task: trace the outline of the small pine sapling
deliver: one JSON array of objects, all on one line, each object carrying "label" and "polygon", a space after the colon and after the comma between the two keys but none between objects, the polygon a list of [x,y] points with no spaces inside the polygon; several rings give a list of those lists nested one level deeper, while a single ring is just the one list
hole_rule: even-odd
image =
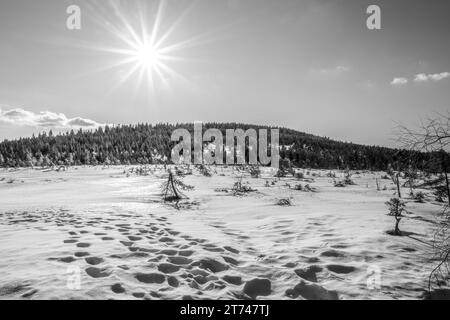
[{"label": "small pine sapling", "polygon": [[399,236],[401,235],[401,232],[399,228],[399,224],[401,220],[403,217],[403,213],[405,210],[405,203],[401,200],[398,198],[394,198],[390,199],[391,200],[385,203],[388,207],[389,212],[388,214],[389,216],[393,216],[395,219],[395,228],[391,233],[392,235]]},{"label": "small pine sapling", "polygon": [[189,191],[194,189],[194,187],[185,184],[178,178],[173,174],[171,170],[169,170],[168,180],[162,184],[161,188],[163,200],[166,202],[173,202],[178,201],[182,199],[187,198],[180,190],[185,190]]}]

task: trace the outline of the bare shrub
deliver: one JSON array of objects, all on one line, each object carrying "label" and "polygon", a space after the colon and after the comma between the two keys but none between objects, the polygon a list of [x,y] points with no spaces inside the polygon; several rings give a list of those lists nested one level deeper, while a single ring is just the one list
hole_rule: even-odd
[{"label": "bare shrub", "polygon": [[276,174],[275,175],[276,178],[282,178],[287,176],[287,171],[283,168],[279,168]]},{"label": "bare shrub", "polygon": [[438,202],[442,203],[446,202],[447,194],[447,190],[445,186],[436,186],[434,191],[433,194],[435,196],[435,200]]},{"label": "bare shrub", "polygon": [[449,280],[450,267],[449,263],[450,253],[450,239],[449,235],[450,231],[450,207],[446,204],[443,209],[441,222],[437,231],[434,237],[433,246],[435,254],[435,260],[440,262],[434,267],[429,276],[428,283],[428,290],[430,294],[433,283],[439,287],[448,284]]},{"label": "bare shrub", "polygon": [[331,171],[327,173],[326,176],[330,178],[336,178],[336,173]]},{"label": "bare shrub", "polygon": [[258,191],[252,188],[248,185],[243,183],[242,180],[242,176],[236,183],[235,181],[233,188],[231,189],[231,193],[235,196],[241,196],[250,193]]},{"label": "bare shrub", "polygon": [[211,177],[212,175],[210,171],[205,165],[201,164],[202,165],[197,165],[197,168],[202,175],[206,177]]},{"label": "bare shrub", "polygon": [[276,205],[281,206],[292,206],[292,202],[291,199],[287,198],[282,198],[284,199],[279,199],[276,204]]},{"label": "bare shrub", "polygon": [[182,177],[186,176],[191,175],[193,174],[191,169],[188,165],[188,167],[175,167],[175,171],[176,175]]},{"label": "bare shrub", "polygon": [[419,191],[420,192],[413,193],[413,198],[416,202],[420,203],[424,203],[425,201],[425,194],[423,192]]},{"label": "bare shrub", "polygon": [[259,167],[257,166],[251,166],[249,170],[251,177],[255,178],[259,178],[261,175],[261,171]]},{"label": "bare shrub", "polygon": [[275,177],[280,178],[285,177],[289,174],[293,176],[295,175],[295,170],[294,170],[290,161],[291,160],[285,159],[281,159],[279,163],[279,168],[276,174],[275,173]]},{"label": "bare shrub", "polygon": [[349,170],[348,169],[345,173],[345,177],[343,181],[344,184],[347,185],[356,185],[356,184],[351,178],[352,176]]},{"label": "bare shrub", "polygon": [[341,187],[346,187],[346,184],[342,181],[337,181],[335,180],[333,181],[334,187],[338,187],[343,188]]},{"label": "bare shrub", "polygon": [[257,190],[252,188],[247,184],[243,183],[243,177],[241,176],[234,184],[232,188],[221,188],[215,189],[216,192],[220,192],[229,193],[234,196],[242,196],[246,195],[250,193],[257,192]]},{"label": "bare shrub", "polygon": [[304,179],[305,177],[303,172],[298,172],[295,174],[295,178],[298,179]]},{"label": "bare shrub", "polygon": [[294,190],[306,192],[316,192],[316,190],[313,186],[312,188],[309,184],[304,185],[304,186],[301,184],[297,184],[294,188]]}]

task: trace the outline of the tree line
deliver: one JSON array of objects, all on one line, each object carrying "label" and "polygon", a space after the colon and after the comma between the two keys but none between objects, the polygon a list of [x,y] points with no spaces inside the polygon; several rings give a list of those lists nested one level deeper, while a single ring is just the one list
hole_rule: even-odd
[{"label": "tree line", "polygon": [[[193,124],[145,124],[108,126],[89,131],[78,130],[54,135],[52,131],[39,133],[30,137],[13,140],[5,140],[0,143],[0,167],[24,167],[62,165],[66,166],[75,165],[130,165],[143,164],[170,163],[171,151],[176,142],[171,142],[171,135],[174,130],[179,128],[186,129],[192,133],[194,128]],[[399,167],[403,168],[409,166],[413,158],[416,169],[440,172],[439,161],[431,161],[437,156],[432,152],[423,152],[374,146],[368,146],[338,141],[285,128],[280,128],[280,156],[296,166],[308,168],[365,170],[387,170],[391,167]],[[220,129],[225,136],[226,129],[270,129],[275,127],[233,123],[209,123],[204,125],[204,130],[211,128]]]}]

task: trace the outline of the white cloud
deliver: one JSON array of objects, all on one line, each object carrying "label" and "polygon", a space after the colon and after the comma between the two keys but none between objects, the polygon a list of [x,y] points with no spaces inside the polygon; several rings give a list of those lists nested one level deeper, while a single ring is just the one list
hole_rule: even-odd
[{"label": "white cloud", "polygon": [[416,75],[414,81],[417,82],[418,82],[439,81],[444,79],[450,77],[450,72],[441,72],[443,73],[429,74],[422,73]]},{"label": "white cloud", "polygon": [[414,81],[417,82],[424,82],[428,81],[428,76],[426,74],[422,73],[423,74],[417,74],[415,77]]},{"label": "white cloud", "polygon": [[44,129],[66,130],[83,128],[84,129],[94,129],[100,126],[104,126],[104,124],[97,123],[96,121],[80,118],[82,117],[68,118],[64,113],[56,113],[48,111],[44,111],[39,113],[36,113],[19,108],[15,108],[3,111],[0,107],[0,123],[3,123],[15,126],[28,127],[38,127]]},{"label": "white cloud", "polygon": [[333,76],[337,75],[350,71],[351,69],[350,67],[341,65],[337,65],[339,66],[328,68],[326,68],[314,69],[313,72],[316,73],[323,75],[329,76]]},{"label": "white cloud", "polygon": [[[416,74],[414,78],[414,82],[419,83],[433,81],[437,82],[450,77],[450,72],[444,72],[440,73],[432,74],[419,73],[421,74]],[[391,85],[406,85],[409,81],[407,78],[401,77],[396,77],[391,81]]]},{"label": "white cloud", "polygon": [[339,73],[344,72],[350,71],[350,67],[346,66],[336,66],[338,67],[334,68],[334,71]]},{"label": "white cloud", "polygon": [[408,79],[403,77],[397,77],[392,80],[391,85],[398,85],[396,86],[402,85],[406,85],[408,83]]}]

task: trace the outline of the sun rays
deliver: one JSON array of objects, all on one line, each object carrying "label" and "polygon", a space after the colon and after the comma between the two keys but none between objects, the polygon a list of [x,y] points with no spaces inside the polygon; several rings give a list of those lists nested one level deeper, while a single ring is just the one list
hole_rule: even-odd
[{"label": "sun rays", "polygon": [[202,34],[177,42],[170,42],[171,35],[175,33],[183,20],[192,8],[193,4],[182,12],[180,16],[171,25],[164,24],[167,28],[163,28],[164,14],[168,3],[164,0],[157,2],[136,1],[133,6],[128,3],[125,7],[124,2],[116,1],[109,2],[105,5],[97,6],[91,8],[95,16],[94,21],[111,35],[118,46],[93,46],[92,49],[113,54],[114,62],[96,71],[119,70],[121,75],[113,90],[123,85],[129,81],[135,81],[135,89],[147,88],[152,94],[156,87],[163,86],[167,87],[172,81],[188,81],[185,77],[176,71],[173,66],[173,62],[187,62],[191,60],[182,55],[183,49],[204,43],[209,34]]}]

